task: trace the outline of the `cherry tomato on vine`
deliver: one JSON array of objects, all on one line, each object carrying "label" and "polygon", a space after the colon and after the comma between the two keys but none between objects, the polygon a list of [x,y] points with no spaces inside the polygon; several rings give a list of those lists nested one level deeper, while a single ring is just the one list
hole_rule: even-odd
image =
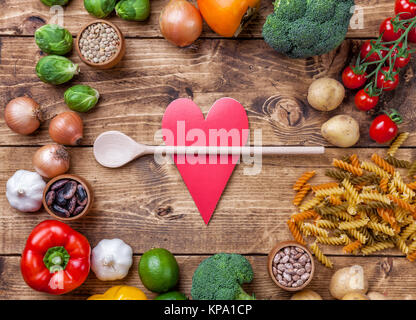
[{"label": "cherry tomato on vine", "polygon": [[415,27],[411,29],[408,34],[408,42],[415,43],[416,43],[416,27]]},{"label": "cherry tomato on vine", "polygon": [[388,73],[390,68],[388,67],[382,67],[377,76],[376,83],[377,87],[385,91],[391,91],[397,88],[397,87],[399,83],[399,77],[398,73],[394,68],[392,74],[386,77],[386,73]]},{"label": "cherry tomato on vine", "polygon": [[[396,58],[395,59],[394,68],[397,69],[403,68],[408,65],[411,59],[411,54],[410,56],[409,47],[407,50],[403,50],[402,48],[402,44],[401,42],[397,48],[393,51],[392,55],[392,59]],[[388,59],[386,63],[390,64]],[[392,45],[390,48],[391,48],[394,46]]]},{"label": "cherry tomato on vine", "polygon": [[380,26],[379,33],[380,31],[380,35],[382,35],[382,39],[387,42],[394,41],[400,38],[403,33],[403,29],[396,29],[394,25],[393,18],[389,18],[385,19]]},{"label": "cherry tomato on vine", "polygon": [[370,129],[370,137],[375,141],[379,143],[385,143],[390,141],[396,137],[398,130],[396,123],[387,115],[383,114],[375,118],[372,123]]},{"label": "cherry tomato on vine", "polygon": [[366,80],[367,73],[365,72],[361,74],[358,70],[356,70],[355,66],[349,66],[344,69],[344,70],[342,74],[342,80],[345,87],[351,89],[357,89],[361,87],[365,84]]},{"label": "cherry tomato on vine", "polygon": [[416,16],[416,2],[413,1],[415,0],[396,0],[395,5],[395,11],[396,15],[400,13],[405,13],[399,16],[403,19],[408,19],[412,18]]},{"label": "cherry tomato on vine", "polygon": [[373,109],[377,104],[379,100],[379,96],[373,95],[375,96],[371,96],[366,89],[360,89],[362,90],[358,91],[355,97],[355,102],[356,106],[359,110],[366,111]]},{"label": "cherry tomato on vine", "polygon": [[369,62],[377,61],[381,59],[386,56],[387,52],[387,48],[376,43],[376,40],[366,40],[361,47],[360,52],[361,59],[366,61]]}]

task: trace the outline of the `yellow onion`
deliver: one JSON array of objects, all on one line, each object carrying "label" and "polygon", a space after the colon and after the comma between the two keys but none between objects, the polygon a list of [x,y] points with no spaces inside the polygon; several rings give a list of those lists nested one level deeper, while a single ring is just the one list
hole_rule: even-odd
[{"label": "yellow onion", "polygon": [[17,97],[19,98],[12,99],[6,106],[4,113],[5,121],[9,128],[15,132],[24,135],[28,135],[32,133],[39,128],[41,121],[41,113],[39,104],[32,99],[28,97]]},{"label": "yellow onion", "polygon": [[160,16],[159,23],[161,32],[165,39],[174,44],[180,47],[190,46],[202,33],[202,18],[198,9],[189,2],[185,0],[171,0],[162,11]]},{"label": "yellow onion", "polygon": [[79,145],[83,135],[83,121],[77,113],[70,111],[64,112],[54,117],[51,121],[49,127],[49,134],[52,139],[56,142],[60,144],[67,145]]},{"label": "yellow onion", "polygon": [[33,157],[33,165],[37,173],[46,178],[52,178],[62,174],[68,171],[70,163],[70,157],[67,151],[63,146],[55,144],[50,144],[44,146],[37,150]]}]

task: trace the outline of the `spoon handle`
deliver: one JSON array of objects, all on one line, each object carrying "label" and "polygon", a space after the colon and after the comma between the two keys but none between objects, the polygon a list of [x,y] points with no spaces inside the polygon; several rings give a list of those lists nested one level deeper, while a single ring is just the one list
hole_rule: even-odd
[{"label": "spoon handle", "polygon": [[187,154],[210,155],[255,155],[294,155],[317,154],[321,154],[325,153],[325,148],[321,146],[315,147],[281,146],[283,147],[263,147],[259,146],[253,147],[218,147],[214,146],[210,147],[204,146],[148,146],[146,153],[151,154],[157,153],[160,154]]}]

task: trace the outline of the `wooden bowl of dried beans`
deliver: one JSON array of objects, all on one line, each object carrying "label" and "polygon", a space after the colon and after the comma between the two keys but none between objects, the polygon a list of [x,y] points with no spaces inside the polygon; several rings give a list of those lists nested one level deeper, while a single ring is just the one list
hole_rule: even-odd
[{"label": "wooden bowl of dried beans", "polygon": [[54,218],[65,221],[76,220],[86,215],[91,209],[93,201],[93,195],[91,187],[86,180],[78,176],[70,174],[65,174],[56,177],[49,181],[44,190],[43,197],[43,205],[46,211]]}]

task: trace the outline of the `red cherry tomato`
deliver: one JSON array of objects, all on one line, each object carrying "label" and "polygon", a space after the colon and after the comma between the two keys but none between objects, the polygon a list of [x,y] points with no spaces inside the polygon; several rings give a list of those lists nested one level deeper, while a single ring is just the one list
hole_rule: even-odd
[{"label": "red cherry tomato", "polygon": [[[394,68],[397,69],[403,68],[408,65],[411,59],[411,56],[409,51],[410,49],[405,50],[401,49],[402,47],[402,43],[400,43],[398,47],[396,47],[392,54],[392,59],[394,59],[395,58]],[[389,64],[389,60],[387,60],[388,65]],[[393,46],[393,45],[389,48],[391,49]]]},{"label": "red cherry tomato", "polygon": [[412,18],[416,16],[416,3],[411,0],[396,0],[395,5],[395,11],[396,15],[400,13],[405,13],[399,16],[403,19],[408,19]]},{"label": "red cherry tomato", "polygon": [[416,43],[416,27],[415,27],[411,29],[408,34],[408,42],[415,43]]},{"label": "red cherry tomato", "polygon": [[389,67],[382,67],[380,72],[378,73],[377,80],[376,84],[378,88],[382,89],[385,91],[391,91],[397,88],[397,87],[399,83],[399,76],[395,69],[392,71],[396,74],[393,75],[393,80],[391,79],[385,79],[387,78],[385,74],[382,72],[387,72],[389,71]]},{"label": "red cherry tomato", "polygon": [[385,143],[390,141],[396,137],[398,130],[398,128],[395,122],[387,115],[383,114],[375,118],[371,125],[370,130],[370,137],[375,141],[379,143]]},{"label": "red cherry tomato", "polygon": [[355,66],[349,66],[347,67],[346,67],[342,74],[342,80],[345,87],[351,89],[357,89],[363,86],[365,83],[367,79],[366,78],[367,73],[360,74],[355,70]]},{"label": "red cherry tomato", "polygon": [[[375,40],[366,40],[361,47],[360,53],[361,59],[366,61],[369,62],[381,60],[382,58],[386,56],[387,52],[385,47],[380,45],[377,45]],[[371,54],[369,53],[372,52]]]},{"label": "red cherry tomato", "polygon": [[403,30],[401,29],[396,30],[392,21],[393,18],[389,18],[385,19],[380,26],[380,27],[379,31],[382,36],[382,39],[387,42],[394,41],[400,38],[400,36],[403,34]]},{"label": "red cherry tomato", "polygon": [[355,97],[355,103],[358,109],[363,111],[367,111],[373,109],[377,104],[379,100],[379,96],[372,96],[364,89],[360,89],[362,90],[358,91]]}]

